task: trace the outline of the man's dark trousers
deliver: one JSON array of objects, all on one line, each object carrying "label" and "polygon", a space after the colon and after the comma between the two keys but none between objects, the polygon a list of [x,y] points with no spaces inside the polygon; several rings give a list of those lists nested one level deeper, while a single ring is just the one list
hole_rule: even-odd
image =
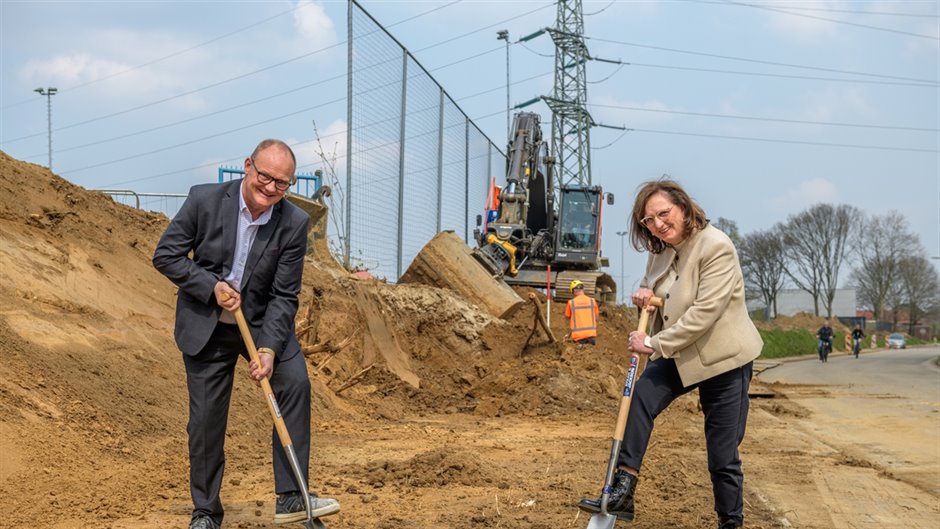
[{"label": "man's dark trousers", "polygon": [[[193,515],[206,514],[221,524],[223,511],[219,495],[224,471],[224,442],[236,364],[240,355],[247,359],[247,350],[236,325],[219,323],[206,346],[195,356],[183,355],[189,392],[190,415],[188,424],[191,492],[194,504]],[[303,475],[307,480],[309,463],[310,427],[310,385],[303,354],[296,354],[284,362],[276,361],[270,381],[295,449]],[[277,494],[300,490],[276,432],[272,426],[272,438],[275,484]]]},{"label": "man's dark trousers", "polygon": [[738,448],[744,436],[749,405],[748,388],[752,376],[753,362],[688,387],[683,387],[674,360],[661,358],[650,362],[636,384],[618,463],[639,470],[649,442],[654,420],[676,398],[698,388],[700,402],[705,418],[705,431],[708,465],[712,483],[716,513],[741,523],[743,519],[743,475]]}]

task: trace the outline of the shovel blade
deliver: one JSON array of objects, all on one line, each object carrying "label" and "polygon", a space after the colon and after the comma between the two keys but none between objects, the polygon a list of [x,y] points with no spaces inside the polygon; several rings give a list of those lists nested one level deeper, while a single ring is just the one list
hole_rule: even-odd
[{"label": "shovel blade", "polygon": [[315,518],[304,521],[304,529],[327,529],[326,525],[322,522],[321,522],[319,518]]},{"label": "shovel blade", "polygon": [[592,515],[588,525],[586,529],[613,529],[617,520],[616,516],[611,514],[598,512]]}]

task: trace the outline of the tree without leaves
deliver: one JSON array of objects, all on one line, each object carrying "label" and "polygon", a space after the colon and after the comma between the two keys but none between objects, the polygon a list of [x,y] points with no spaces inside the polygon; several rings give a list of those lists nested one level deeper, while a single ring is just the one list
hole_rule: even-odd
[{"label": "tree without leaves", "polygon": [[864,306],[870,307],[878,320],[884,320],[885,310],[889,302],[889,293],[898,290],[898,267],[901,259],[915,251],[918,245],[918,238],[909,229],[907,220],[899,212],[893,211],[883,216],[874,216],[864,224],[864,228],[860,230],[855,242],[856,252],[858,256],[858,266],[852,271],[851,280],[855,284],[859,302]]},{"label": "tree without leaves", "polygon": [[901,259],[898,267],[900,284],[909,314],[909,324],[908,333],[913,335],[915,326],[923,316],[937,310],[940,305],[940,279],[936,270],[923,254],[923,249],[920,255],[913,255]]},{"label": "tree without leaves", "polygon": [[727,235],[731,240],[734,246],[738,247],[742,240],[739,229],[735,221],[723,217],[719,217],[716,221],[712,222],[712,225]]},{"label": "tree without leaves", "polygon": [[783,238],[780,230],[778,226],[773,230],[748,233],[741,241],[739,247],[739,254],[746,284],[749,290],[757,291],[767,306],[772,309],[775,318],[777,314],[777,297],[779,292],[785,284],[785,275],[786,261],[784,255]]},{"label": "tree without leaves", "polygon": [[827,317],[832,318],[832,304],[838,282],[838,275],[847,253],[847,243],[853,236],[857,229],[862,215],[857,208],[847,205],[816,204],[807,210],[791,216],[781,228],[784,240],[785,255],[790,266],[786,267],[786,274],[799,288],[809,293],[814,299],[815,316],[819,316],[819,304],[821,299],[826,310]]}]

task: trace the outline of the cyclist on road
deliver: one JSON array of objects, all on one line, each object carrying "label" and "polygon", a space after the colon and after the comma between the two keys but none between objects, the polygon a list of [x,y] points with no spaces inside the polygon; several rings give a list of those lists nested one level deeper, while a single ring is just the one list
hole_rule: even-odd
[{"label": "cyclist on road", "polygon": [[832,349],[832,343],[833,331],[828,320],[824,320],[823,326],[817,331],[816,335],[819,341],[818,346],[819,360],[824,363],[826,363],[828,359],[828,354]]},{"label": "cyclist on road", "polygon": [[854,329],[851,334],[853,342],[853,351],[855,358],[858,358],[860,350],[862,347],[862,339],[865,335],[860,326],[861,325],[856,324]]}]

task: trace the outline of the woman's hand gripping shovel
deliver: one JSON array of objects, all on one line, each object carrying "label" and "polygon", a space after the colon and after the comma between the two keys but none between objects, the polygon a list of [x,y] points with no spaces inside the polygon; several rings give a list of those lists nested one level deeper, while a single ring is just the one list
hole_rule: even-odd
[{"label": "woman's hand gripping shovel", "polygon": [[[301,490],[307,514],[307,518],[304,522],[305,529],[327,529],[321,520],[312,516],[312,508],[310,504],[309,491],[306,481],[301,471],[291,438],[281,413],[268,377],[264,377],[260,382],[263,391],[280,441],[289,461],[296,480]],[[245,345],[248,350],[250,359],[260,365],[260,359],[253,339],[241,308],[234,309],[233,314],[235,318]]]},{"label": "woman's hand gripping shovel", "polygon": [[[616,424],[614,431],[610,458],[608,464],[600,505],[600,511],[591,516],[587,529],[613,529],[617,520],[616,516],[608,512],[608,503],[613,484],[614,475],[632,400],[634,385],[636,380],[645,368],[647,356],[643,354],[642,361],[638,353],[632,353],[630,357],[630,363],[626,379]],[[646,332],[650,315],[654,307],[662,307],[662,299],[657,297],[650,297],[649,306],[640,311],[639,321],[637,331]]]}]

